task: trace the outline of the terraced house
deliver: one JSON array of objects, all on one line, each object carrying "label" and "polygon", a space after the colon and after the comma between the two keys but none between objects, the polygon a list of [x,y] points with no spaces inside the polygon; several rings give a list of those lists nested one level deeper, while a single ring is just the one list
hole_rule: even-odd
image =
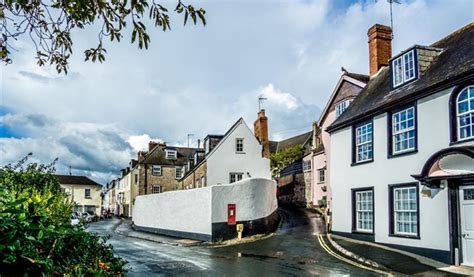
[{"label": "terraced house", "polygon": [[151,141],[147,152],[142,151],[138,153],[138,190],[140,195],[156,193],[159,193],[181,189],[179,180],[184,176],[184,169],[194,158],[194,154],[202,152],[202,150],[198,148],[192,148],[168,146],[164,143],[158,143]]},{"label": "terraced house", "polygon": [[[472,23],[430,45],[414,45],[391,58],[391,28],[376,24],[369,31],[370,80],[344,113],[339,116],[327,129],[331,136],[330,180],[333,191],[333,233],[360,239],[368,240],[427,256],[447,263],[474,266],[474,24]],[[347,218],[348,210],[352,216]]]}]

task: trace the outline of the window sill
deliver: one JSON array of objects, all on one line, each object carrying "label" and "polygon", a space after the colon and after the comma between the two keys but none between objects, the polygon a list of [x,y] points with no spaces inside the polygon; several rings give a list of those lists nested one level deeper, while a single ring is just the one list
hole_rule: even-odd
[{"label": "window sill", "polygon": [[401,152],[394,154],[388,154],[387,158],[390,159],[399,157],[404,156],[410,155],[418,153],[418,149],[416,149],[412,150],[403,152]]},{"label": "window sill", "polygon": [[474,137],[472,138],[470,138],[462,140],[452,141],[450,142],[450,146],[454,145],[461,144],[468,142],[472,142],[474,141]]},{"label": "window sill", "polygon": [[389,237],[405,238],[408,239],[418,239],[419,241],[420,237],[419,235],[410,235],[394,234],[389,234]]},{"label": "window sill", "polygon": [[373,236],[376,234],[372,231],[373,232],[366,232],[354,230],[353,229],[352,234],[362,235]]},{"label": "window sill", "polygon": [[86,199],[92,199],[92,197],[83,197]]},{"label": "window sill", "polygon": [[368,160],[359,162],[354,162],[350,165],[352,166],[356,166],[365,164],[374,162],[374,159],[370,159],[372,160]]},{"label": "window sill", "polygon": [[244,152],[239,152],[237,151],[234,153],[239,154],[247,154]]},{"label": "window sill", "polygon": [[317,184],[325,184],[325,181],[321,182],[317,182]]}]

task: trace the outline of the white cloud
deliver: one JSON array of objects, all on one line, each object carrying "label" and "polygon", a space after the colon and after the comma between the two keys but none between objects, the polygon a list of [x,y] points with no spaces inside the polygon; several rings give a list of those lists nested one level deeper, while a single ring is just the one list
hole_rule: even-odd
[{"label": "white cloud", "polygon": [[163,142],[163,140],[158,138],[152,138],[147,134],[144,134],[140,135],[133,135],[128,137],[127,141],[132,147],[135,151],[143,151],[148,149],[148,145],[150,141],[159,142]]},{"label": "white cloud", "polygon": [[300,104],[297,98],[291,94],[289,93],[283,92],[275,88],[273,84],[268,84],[267,86],[259,88],[258,90],[258,94],[267,99],[270,103],[275,104],[279,106],[283,106],[290,110],[294,110],[300,106]]}]

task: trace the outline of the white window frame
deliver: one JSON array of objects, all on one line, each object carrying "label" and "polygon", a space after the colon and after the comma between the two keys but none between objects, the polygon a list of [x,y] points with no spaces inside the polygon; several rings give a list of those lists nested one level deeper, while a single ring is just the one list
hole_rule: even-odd
[{"label": "white window frame", "polygon": [[[417,69],[415,67],[415,62],[416,56],[415,49],[412,49],[399,57],[395,59],[391,62],[392,68],[392,77],[393,87],[395,88],[416,78],[417,73]],[[407,75],[408,72],[408,77]]]},{"label": "white window frame", "polygon": [[354,99],[345,99],[347,100],[343,100],[337,103],[335,108],[336,112],[336,118],[338,118],[349,106],[353,100]]},{"label": "white window frame", "polygon": [[319,169],[318,172],[318,183],[324,183],[325,181],[325,169]]},{"label": "white window frame", "polygon": [[165,155],[166,159],[177,159],[177,152],[176,150],[172,150],[166,149],[165,151]]},{"label": "white window frame", "polygon": [[[391,203],[393,210],[393,232],[395,235],[418,236],[419,232],[418,227],[418,201],[419,201],[417,193],[417,186],[407,186],[403,187],[393,187],[393,203]],[[412,232],[399,231],[398,227],[398,222],[402,223],[413,224],[417,231]],[[400,191],[400,195],[402,195],[404,191],[408,191],[408,199],[397,199],[397,191]],[[404,219],[397,220],[397,214],[405,214],[403,217]],[[403,207],[404,200],[408,200],[408,208]],[[414,199],[410,198],[410,193],[412,190],[414,193]],[[411,215],[415,213],[415,221],[411,221]],[[414,209],[411,208],[411,204],[414,204]],[[406,214],[409,214],[408,219],[406,219]],[[397,208],[397,202],[401,202],[400,203]],[[410,200],[414,200],[414,203],[411,203]],[[413,225],[409,228],[413,230]],[[398,217],[401,218],[401,216]]]},{"label": "white window frame", "polygon": [[[181,179],[183,176],[183,168],[180,166],[176,166],[175,169],[175,179]],[[179,175],[178,173],[179,171]]]},{"label": "white window frame", "polygon": [[233,172],[229,173],[229,183],[232,183],[237,182],[243,179],[243,173],[237,172]]},{"label": "white window frame", "polygon": [[[359,163],[373,160],[374,156],[373,139],[373,122],[369,122],[362,125],[356,126],[355,131],[355,163]],[[364,159],[359,159],[359,152],[364,152],[368,156]],[[369,124],[371,127],[371,132],[368,131]],[[365,130],[364,134],[361,132]],[[372,155],[369,157],[369,153]]]},{"label": "white window frame", "polygon": [[[355,221],[355,229],[357,232],[372,233],[374,232],[374,192],[371,188],[370,190],[363,190],[355,191]],[[364,223],[371,223],[371,229],[366,229],[363,227]],[[366,198],[370,195],[370,199]],[[363,199],[363,195],[365,198]]]},{"label": "white window frame", "polygon": [[[461,90],[461,92],[457,95],[456,100],[456,113],[457,131],[457,135],[458,141],[468,140],[474,138],[474,132],[473,128],[474,124],[473,120],[474,118],[474,105],[471,105],[471,103],[474,103],[474,85],[469,85]],[[470,135],[463,138],[461,138],[461,128],[466,128],[470,129]],[[459,108],[460,103],[467,103],[467,111],[460,113]],[[470,124],[467,124],[461,127],[461,118],[466,116],[470,120]],[[467,99],[460,101],[460,96],[465,93],[467,93]]]},{"label": "white window frame", "polygon": [[[416,110],[414,106],[409,107],[409,108],[396,112],[392,114],[392,127],[391,125],[392,131],[392,154],[398,154],[412,151],[416,149],[417,134],[416,129]],[[399,141],[407,141],[407,148],[397,150],[396,147]],[[412,120],[414,124],[410,127],[408,127],[408,122]],[[410,109],[412,112],[412,118],[408,117]],[[404,133],[405,135],[403,139],[397,139],[401,134],[402,138]],[[410,147],[410,140],[413,140],[413,145],[414,146]],[[413,137],[410,137],[410,131],[414,133]],[[403,115],[405,115],[405,119],[401,119]],[[403,128],[403,124],[406,126]]]},{"label": "white window frame", "polygon": [[235,149],[236,153],[244,153],[244,138],[236,138],[235,143]]},{"label": "white window frame", "polygon": [[162,189],[161,185],[153,185],[152,188],[152,192],[153,194],[162,193]]},{"label": "white window frame", "polygon": [[303,171],[310,171],[312,168],[312,161],[310,160],[304,160],[303,163]]},{"label": "white window frame", "polygon": [[161,176],[162,174],[162,166],[160,165],[152,165],[152,175],[155,176]]}]

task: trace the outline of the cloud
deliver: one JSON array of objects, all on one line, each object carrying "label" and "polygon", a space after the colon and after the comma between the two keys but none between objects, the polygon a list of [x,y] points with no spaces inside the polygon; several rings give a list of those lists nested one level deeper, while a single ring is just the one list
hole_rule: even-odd
[{"label": "cloud", "polygon": [[143,135],[133,135],[128,137],[127,141],[134,150],[138,152],[139,151],[143,151],[148,149],[148,143],[151,141],[159,142],[163,142],[163,140],[158,138],[151,138],[150,135],[146,134],[141,134]]},{"label": "cloud", "polygon": [[283,106],[290,110],[294,110],[300,106],[300,104],[296,97],[289,93],[286,93],[279,90],[275,88],[273,84],[269,84],[266,86],[258,89],[258,94],[265,98],[271,103],[279,106]]}]

